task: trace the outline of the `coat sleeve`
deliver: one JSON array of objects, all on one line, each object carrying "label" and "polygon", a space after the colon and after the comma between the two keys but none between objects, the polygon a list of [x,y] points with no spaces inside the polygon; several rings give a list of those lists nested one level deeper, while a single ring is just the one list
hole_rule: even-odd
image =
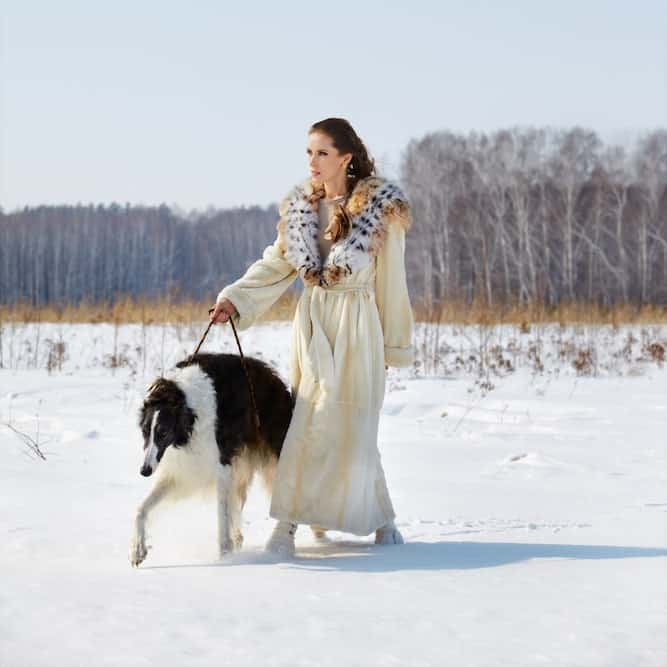
[{"label": "coat sleeve", "polygon": [[408,292],[404,257],[405,253],[405,240],[406,230],[399,218],[392,215],[387,222],[387,235],[376,257],[375,293],[383,334],[385,363],[390,366],[403,367],[412,365],[415,357],[413,342],[414,320]]},{"label": "coat sleeve", "polygon": [[286,260],[279,244],[278,237],[273,244],[266,247],[263,252],[262,257],[249,266],[243,276],[231,284],[224,287],[218,294],[216,301],[226,298],[234,305],[238,312],[232,316],[238,330],[243,330],[248,328],[258,320],[260,316],[268,310],[289,287],[294,281],[298,275],[296,269]]}]

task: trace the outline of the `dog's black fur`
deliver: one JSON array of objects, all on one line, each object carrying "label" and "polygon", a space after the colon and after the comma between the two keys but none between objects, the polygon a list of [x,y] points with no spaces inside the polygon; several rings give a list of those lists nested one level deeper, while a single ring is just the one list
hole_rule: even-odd
[{"label": "dog's black fur", "polygon": [[255,426],[254,411],[247,379],[239,355],[220,353],[198,353],[176,364],[177,369],[197,363],[213,381],[217,402],[217,416],[216,439],[220,454],[220,462],[224,465],[230,464],[233,457],[238,454],[243,445],[254,446],[262,450],[265,455],[279,457],[292,414],[293,403],[291,394],[278,374],[265,362],[256,358],[243,356],[252,382],[260,423],[259,434]]}]

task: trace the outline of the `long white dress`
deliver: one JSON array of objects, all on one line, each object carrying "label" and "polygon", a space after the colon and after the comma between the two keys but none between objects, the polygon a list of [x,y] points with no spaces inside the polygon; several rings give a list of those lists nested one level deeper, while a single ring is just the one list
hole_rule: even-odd
[{"label": "long white dress", "polygon": [[[279,460],[271,501],[270,516],[280,520],[317,525],[358,535],[367,535],[396,516],[388,491],[377,443],[379,417],[385,393],[386,366],[410,366],[415,358],[412,340],[414,324],[407,287],[404,260],[406,227],[389,215],[386,235],[378,252],[367,265],[327,287],[305,283],[293,319],[290,361],[290,384],[295,401],[293,414]],[[228,298],[239,312],[233,319],[239,331],[250,327],[287,289],[299,275],[276,239],[238,280],[221,290],[217,299]]]}]

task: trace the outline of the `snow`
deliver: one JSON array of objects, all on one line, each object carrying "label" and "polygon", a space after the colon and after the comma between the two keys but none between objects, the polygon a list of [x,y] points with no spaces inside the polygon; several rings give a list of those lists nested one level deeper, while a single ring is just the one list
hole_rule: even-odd
[{"label": "snow", "polygon": [[[535,375],[527,366],[494,381],[495,389],[482,394],[467,373],[437,378],[416,376],[411,369],[390,369],[380,429],[380,452],[405,545],[376,547],[372,540],[330,531],[330,543],[317,545],[306,525],[298,528],[296,559],[283,562],[262,552],[273,525],[260,483],[252,487],[244,515],[244,550],[220,562],[216,559],[214,506],[211,498],[197,498],[166,506],[149,528],[150,554],[137,570],[127,560],[134,510],[153,482],[140,476],[141,446],[136,417],[144,390],[159,372],[192,351],[202,331],[159,327],[43,324],[38,344],[34,329],[4,329],[4,370],[0,370],[0,420],[39,440],[47,461],[32,457],[16,433],[1,424],[0,565],[0,663],[1,667],[53,665],[288,665],[292,666],[365,665],[511,665],[662,666],[667,664],[667,469],[665,465],[667,418],[667,372],[654,363],[642,365],[640,371],[578,378],[574,371]],[[286,379],[290,323],[265,323],[240,334],[244,352],[274,363]],[[60,371],[44,371],[45,340],[66,340],[67,352]],[[214,326],[203,349],[236,351],[232,332]],[[129,365],[111,368],[113,348]]]}]

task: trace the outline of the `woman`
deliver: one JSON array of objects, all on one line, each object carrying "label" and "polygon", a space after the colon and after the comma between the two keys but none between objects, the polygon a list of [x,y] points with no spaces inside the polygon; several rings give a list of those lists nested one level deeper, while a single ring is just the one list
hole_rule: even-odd
[{"label": "woman", "polygon": [[279,520],[267,545],[267,550],[294,554],[294,536],[298,523],[308,523],[319,540],[328,528],[365,536],[375,531],[376,544],[403,543],[402,537],[394,523],[395,514],[389,496],[377,444],[378,420],[384,397],[386,366],[410,366],[413,362],[412,336],[414,323],[407,289],[404,261],[405,233],[412,223],[408,200],[397,185],[374,174],[374,162],[349,122],[340,118],[329,118],[314,124],[309,130],[307,150],[311,177],[295,186],[280,204],[276,239],[242,277],[220,291],[211,320],[224,323],[231,315],[239,331],[250,327],[300,275],[304,286],[293,321],[290,372],[294,411],[280,456],[271,501],[270,516]]}]

